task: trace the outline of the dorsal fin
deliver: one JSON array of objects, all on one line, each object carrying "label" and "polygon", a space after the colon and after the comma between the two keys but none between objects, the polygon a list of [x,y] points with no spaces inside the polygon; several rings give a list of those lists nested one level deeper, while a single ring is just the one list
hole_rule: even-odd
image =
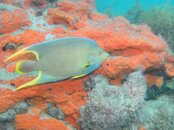
[{"label": "dorsal fin", "polygon": [[36,60],[39,60],[39,56],[37,52],[29,50],[26,49],[28,48],[25,48],[15,53],[6,59],[5,58],[5,62],[7,62],[14,58],[16,58],[21,55],[24,54],[28,53],[32,53],[36,56]]}]

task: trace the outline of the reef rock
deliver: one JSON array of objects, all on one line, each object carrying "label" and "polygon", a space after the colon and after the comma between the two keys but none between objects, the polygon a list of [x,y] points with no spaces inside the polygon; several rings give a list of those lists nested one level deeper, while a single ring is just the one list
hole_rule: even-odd
[{"label": "reef rock", "polygon": [[3,4],[0,4],[0,34],[9,33],[14,32],[12,31],[16,31],[22,28],[22,27],[31,25],[31,23],[29,19],[28,15],[25,10],[21,9],[11,5],[11,6]]}]

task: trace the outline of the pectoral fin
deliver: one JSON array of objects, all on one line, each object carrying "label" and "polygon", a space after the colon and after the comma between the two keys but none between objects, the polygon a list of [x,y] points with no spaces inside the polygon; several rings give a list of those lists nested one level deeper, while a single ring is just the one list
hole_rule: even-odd
[{"label": "pectoral fin", "polygon": [[83,68],[85,69],[89,67],[91,65],[88,63],[84,65]]},{"label": "pectoral fin", "polygon": [[20,89],[28,88],[32,86],[45,83],[54,82],[60,80],[61,80],[61,79],[45,74],[42,73],[42,71],[39,71],[39,73],[37,77],[31,81],[24,84],[15,89],[15,91],[22,90]]}]

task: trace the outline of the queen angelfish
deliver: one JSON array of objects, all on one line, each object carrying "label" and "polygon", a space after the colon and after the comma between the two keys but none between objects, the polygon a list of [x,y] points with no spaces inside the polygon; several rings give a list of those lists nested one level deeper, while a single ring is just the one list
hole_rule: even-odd
[{"label": "queen angelfish", "polygon": [[52,82],[54,82],[67,79],[72,79],[79,78],[88,74],[92,72],[101,66],[102,62],[105,61],[109,54],[99,47],[97,43],[91,39],[78,37],[70,37],[66,38],[61,38],[56,40],[45,42],[44,42],[27,47],[17,52],[5,60],[7,61],[20,55],[26,53],[31,53],[35,54],[36,58],[36,60],[22,60],[17,62],[16,67],[16,71],[19,73],[25,73],[33,71],[38,71],[39,73],[37,77],[31,81],[24,84],[18,87],[16,90],[18,90],[29,87],[34,85]]}]

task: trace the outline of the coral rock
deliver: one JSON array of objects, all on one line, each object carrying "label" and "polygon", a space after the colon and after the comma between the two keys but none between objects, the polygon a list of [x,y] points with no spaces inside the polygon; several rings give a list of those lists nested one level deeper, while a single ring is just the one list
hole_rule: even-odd
[{"label": "coral rock", "polygon": [[99,22],[97,25],[95,24],[86,25],[83,29],[80,29],[76,31],[70,32],[71,37],[72,36],[81,36],[90,38],[96,40],[103,49],[111,53],[112,57],[105,61],[100,69],[99,73],[104,72],[109,78],[114,79],[118,77],[123,77],[129,73],[138,69],[142,69],[145,70],[151,68],[161,68],[166,62],[166,61],[168,54],[167,49],[167,45],[165,41],[159,37],[155,36],[150,30],[149,28],[145,26],[141,26],[133,25],[129,24],[127,20],[123,18],[117,18],[113,21],[109,20],[105,20],[104,22]]},{"label": "coral rock", "polygon": [[48,4],[46,0],[24,0],[23,3],[23,8],[27,9],[28,8],[33,8],[31,7],[36,8],[40,8],[41,9],[47,6],[47,4]]},{"label": "coral rock", "polygon": [[[66,81],[55,83],[53,83],[49,85],[36,86],[29,89],[25,89],[20,91],[14,92],[8,90],[4,90],[0,91],[1,92],[5,95],[0,98],[0,102],[4,104],[2,105],[4,106],[0,107],[0,112],[4,112],[5,111],[9,108],[13,106],[18,102],[19,102],[28,98],[35,97],[42,97],[47,102],[51,102],[58,106],[64,113],[66,117],[66,121],[74,126],[76,126],[76,123],[78,119],[78,113],[81,106],[85,104],[85,100],[84,98],[86,95],[86,93],[83,88],[83,80],[76,80],[72,81],[68,80]],[[15,80],[11,80],[10,83],[13,83],[18,86],[18,85],[28,81],[31,80],[31,77],[22,77]],[[39,90],[42,89],[41,91]],[[10,99],[10,103],[9,101]]]},{"label": "coral rock", "polygon": [[57,4],[60,8],[62,11],[69,12],[73,12],[78,10],[79,6],[74,2],[67,0],[66,1],[58,2],[58,4]]},{"label": "coral rock", "polygon": [[174,75],[174,65],[170,63],[169,63],[165,65],[165,72],[168,77],[173,77]]},{"label": "coral rock", "polygon": [[108,19],[108,16],[97,13],[91,13],[90,16],[91,19],[95,21],[101,20]]},{"label": "coral rock", "polygon": [[167,57],[167,62],[172,63],[174,63],[174,56],[171,55]]},{"label": "coral rock", "polygon": [[159,76],[155,76],[148,74],[145,75],[145,76],[147,80],[147,86],[150,87],[154,85],[158,86],[156,87],[161,87],[163,84],[164,79],[161,75],[161,77]]},{"label": "coral rock", "polygon": [[23,4],[22,0],[4,0],[5,5],[6,4],[10,4],[18,7],[22,7],[22,2]]},{"label": "coral rock", "polygon": [[67,14],[67,13],[62,11],[57,8],[52,8],[48,10],[48,17],[49,15],[48,19],[48,23],[53,24],[71,24],[74,18],[71,14]]},{"label": "coral rock", "polygon": [[80,29],[86,26],[86,23],[84,22],[78,22],[74,24],[74,29]]},{"label": "coral rock", "polygon": [[16,9],[14,10],[12,11],[14,12],[12,12],[5,10],[0,13],[0,34],[7,33],[9,33],[17,30],[25,26],[28,26],[32,23],[28,20],[28,16],[26,12],[22,10]]},{"label": "coral rock", "polygon": [[[75,24],[79,22],[83,26],[88,19],[88,15],[89,15],[91,11],[90,12],[89,4],[85,2],[79,2],[65,1],[61,1],[63,2],[58,2],[58,7],[56,8],[52,8],[48,9],[47,20],[49,24],[61,24],[68,25],[70,28],[70,30],[75,29],[77,29],[77,27],[78,26],[73,24]],[[73,26],[77,26],[76,27],[75,27]]]},{"label": "coral rock", "polygon": [[56,129],[65,130],[71,130],[61,121],[57,120],[53,118],[45,119],[40,119],[36,116],[35,116],[28,114],[20,114],[16,116],[16,129],[29,129],[27,128],[34,130],[34,129],[39,130],[44,130],[42,129],[51,130],[58,130]]}]

